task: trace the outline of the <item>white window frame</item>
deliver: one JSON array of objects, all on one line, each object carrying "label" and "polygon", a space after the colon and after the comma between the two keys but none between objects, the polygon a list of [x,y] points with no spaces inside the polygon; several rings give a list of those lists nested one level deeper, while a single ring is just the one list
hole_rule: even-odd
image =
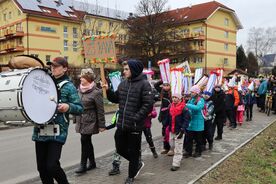
[{"label": "white window frame", "polygon": [[77,49],[78,45],[78,41],[73,41],[73,51],[76,52],[78,51],[78,47]]},{"label": "white window frame", "polygon": [[[64,38],[68,38],[68,28],[69,27],[65,26],[63,28],[63,34]],[[66,27],[66,32],[65,30]]]},{"label": "white window frame", "polygon": [[230,63],[229,62],[228,58],[224,58],[223,61],[223,65],[226,66]]},{"label": "white window frame", "polygon": [[229,38],[229,33],[230,32],[226,31],[225,30],[224,35],[225,38]]},{"label": "white window frame", "polygon": [[68,40],[64,40],[63,44],[64,42],[64,51],[68,51]]},{"label": "white window frame", "polygon": [[224,50],[227,51],[229,50],[229,44],[228,43],[224,43]]},{"label": "white window frame", "polygon": [[225,26],[229,26],[229,19],[227,18],[224,19],[224,24]]},{"label": "white window frame", "polygon": [[78,31],[76,27],[73,27],[73,38],[78,38]]}]

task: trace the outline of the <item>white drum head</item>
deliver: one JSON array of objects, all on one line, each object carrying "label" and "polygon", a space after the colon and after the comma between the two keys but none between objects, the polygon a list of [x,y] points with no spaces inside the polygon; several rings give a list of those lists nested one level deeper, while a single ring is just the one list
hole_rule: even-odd
[{"label": "white drum head", "polygon": [[28,74],[24,80],[22,90],[22,101],[25,113],[34,123],[40,124],[44,124],[48,122],[52,119],[56,112],[57,107],[58,95],[57,88],[54,81],[49,74],[44,71],[40,69],[34,69]]}]

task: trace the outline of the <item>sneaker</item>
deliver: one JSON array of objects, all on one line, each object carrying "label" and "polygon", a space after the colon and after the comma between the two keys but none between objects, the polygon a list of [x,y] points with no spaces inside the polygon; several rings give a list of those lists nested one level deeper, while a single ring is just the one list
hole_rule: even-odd
[{"label": "sneaker", "polygon": [[194,155],[192,156],[196,158],[201,156],[201,154],[202,153],[196,152],[193,154]]},{"label": "sneaker", "polygon": [[145,165],[143,161],[142,160],[139,164],[137,173],[136,174],[134,177],[135,179],[137,177],[144,166]]},{"label": "sneaker", "polygon": [[154,158],[158,158],[158,154],[155,152],[153,152],[153,156]]},{"label": "sneaker", "polygon": [[114,167],[108,172],[109,176],[117,175],[120,174],[120,170],[119,167]]},{"label": "sneaker", "polygon": [[192,154],[187,152],[183,153],[183,156],[186,158],[188,158],[192,156]]},{"label": "sneaker", "polygon": [[175,151],[171,150],[167,153],[167,156],[174,156],[174,152]]},{"label": "sneaker", "polygon": [[217,140],[222,140],[222,136],[218,136],[214,139]]},{"label": "sneaker", "polygon": [[180,167],[172,166],[170,170],[173,171],[177,171],[179,168]]},{"label": "sneaker", "polygon": [[170,151],[165,149],[163,150],[162,150],[160,154],[166,154]]},{"label": "sneaker", "polygon": [[125,181],[125,184],[133,184],[134,182],[134,178],[131,178],[127,177]]}]

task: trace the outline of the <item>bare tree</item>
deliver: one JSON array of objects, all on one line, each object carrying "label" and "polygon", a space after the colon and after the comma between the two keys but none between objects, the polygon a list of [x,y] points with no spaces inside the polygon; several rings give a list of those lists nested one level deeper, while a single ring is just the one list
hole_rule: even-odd
[{"label": "bare tree", "polygon": [[254,27],[249,30],[248,38],[247,42],[248,50],[254,52],[254,55],[258,58],[259,58],[265,55],[274,51],[275,51],[275,47],[274,46],[276,43],[276,27],[266,28],[268,29],[262,28],[256,28]]},{"label": "bare tree", "polygon": [[127,44],[127,48],[129,57],[135,57],[140,59],[146,62],[149,60],[153,61],[153,65],[157,66],[156,65],[157,61],[164,58],[169,57],[173,59],[174,56],[176,58],[180,55],[187,54],[187,49],[184,48],[189,47],[182,38],[184,38],[183,33],[179,33],[178,29],[175,29],[177,22],[174,15],[168,11],[169,9],[166,4],[167,4],[168,0],[140,0],[136,8],[136,14],[130,16],[126,22],[129,32],[129,40]]}]

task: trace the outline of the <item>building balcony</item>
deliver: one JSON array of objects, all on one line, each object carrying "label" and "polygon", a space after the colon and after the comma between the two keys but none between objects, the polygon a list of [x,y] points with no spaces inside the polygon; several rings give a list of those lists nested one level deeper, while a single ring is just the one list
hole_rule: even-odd
[{"label": "building balcony", "polygon": [[18,26],[14,28],[8,28],[1,30],[0,39],[0,41],[7,40],[8,40],[15,37],[23,37],[24,35],[23,27],[19,26]]},{"label": "building balcony", "polygon": [[193,33],[185,33],[184,35],[184,39],[191,40],[205,40],[205,34],[201,32],[197,32]]},{"label": "building balcony", "polygon": [[16,52],[22,52],[26,49],[23,48],[25,47],[21,45],[7,44],[5,45],[3,45],[0,49],[0,55],[9,54],[7,53]]}]

